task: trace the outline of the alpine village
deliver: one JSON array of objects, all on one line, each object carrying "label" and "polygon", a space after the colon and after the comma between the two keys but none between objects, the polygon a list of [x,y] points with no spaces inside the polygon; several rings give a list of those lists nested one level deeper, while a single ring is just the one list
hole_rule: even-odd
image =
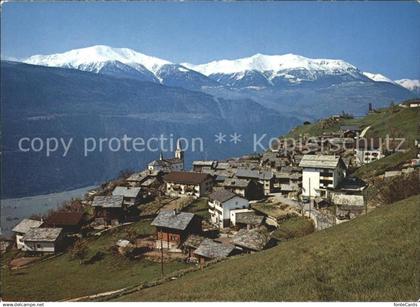
[{"label": "alpine village", "polygon": [[[280,138],[269,151],[222,160],[193,161],[191,168],[184,163],[185,154],[179,140],[174,153],[161,153],[143,169],[121,172],[120,176],[88,192],[83,199],[74,199],[43,216],[32,216],[16,222],[13,239],[1,238],[2,268],[2,297],[13,300],[127,301],[138,300],[262,300],[315,299],[326,300],[340,297],[349,300],[386,300],[388,296],[406,298],[413,294],[412,274],[416,272],[415,256],[402,261],[400,250],[416,251],[406,236],[416,236],[414,219],[420,202],[420,100],[409,100],[381,109],[374,109],[371,104],[365,117],[354,118],[351,114],[339,114],[313,123],[305,122]],[[399,282],[391,283],[385,276],[384,267],[398,274]],[[301,141],[298,145],[287,142],[292,137]]]}]

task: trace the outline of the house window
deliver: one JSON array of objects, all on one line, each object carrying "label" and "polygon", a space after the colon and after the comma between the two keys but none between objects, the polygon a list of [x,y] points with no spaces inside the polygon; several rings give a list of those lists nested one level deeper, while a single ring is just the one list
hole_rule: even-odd
[{"label": "house window", "polygon": [[41,248],[41,244],[36,244],[36,246],[38,249]]}]

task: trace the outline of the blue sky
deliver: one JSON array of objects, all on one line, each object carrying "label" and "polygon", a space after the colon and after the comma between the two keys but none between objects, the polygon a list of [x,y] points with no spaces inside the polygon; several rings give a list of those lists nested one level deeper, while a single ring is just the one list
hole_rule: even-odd
[{"label": "blue sky", "polygon": [[2,44],[1,48],[2,58],[22,58],[35,54],[50,54],[98,44],[129,48],[174,62],[190,62],[196,64],[224,58],[231,59],[252,55],[256,53],[273,54],[293,53],[316,58],[339,58],[354,64],[362,70],[384,74],[393,79],[406,78],[420,78],[420,4],[413,2],[394,3],[376,2],[318,2],[314,3],[254,2],[157,3],[147,2],[94,3],[90,2],[66,3],[3,3],[1,24]]}]

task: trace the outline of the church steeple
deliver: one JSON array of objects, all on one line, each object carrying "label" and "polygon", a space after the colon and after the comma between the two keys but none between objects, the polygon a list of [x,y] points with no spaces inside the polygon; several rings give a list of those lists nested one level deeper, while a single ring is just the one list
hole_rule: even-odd
[{"label": "church steeple", "polygon": [[163,160],[163,155],[162,151],[160,151],[160,155],[159,160]]},{"label": "church steeple", "polygon": [[183,160],[184,160],[184,152],[181,148],[180,141],[178,138],[177,141],[175,154],[175,158],[177,158]]}]

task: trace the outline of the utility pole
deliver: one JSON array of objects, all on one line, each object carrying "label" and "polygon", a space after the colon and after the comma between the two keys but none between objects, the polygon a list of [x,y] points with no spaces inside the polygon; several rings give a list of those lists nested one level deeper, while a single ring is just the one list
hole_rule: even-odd
[{"label": "utility pole", "polygon": [[162,231],[160,231],[160,243],[161,247],[160,245],[161,249],[161,277],[163,278],[164,275],[163,262],[163,235]]},{"label": "utility pole", "polygon": [[311,178],[309,178],[309,216],[311,219],[311,201],[312,203],[311,196]]}]

